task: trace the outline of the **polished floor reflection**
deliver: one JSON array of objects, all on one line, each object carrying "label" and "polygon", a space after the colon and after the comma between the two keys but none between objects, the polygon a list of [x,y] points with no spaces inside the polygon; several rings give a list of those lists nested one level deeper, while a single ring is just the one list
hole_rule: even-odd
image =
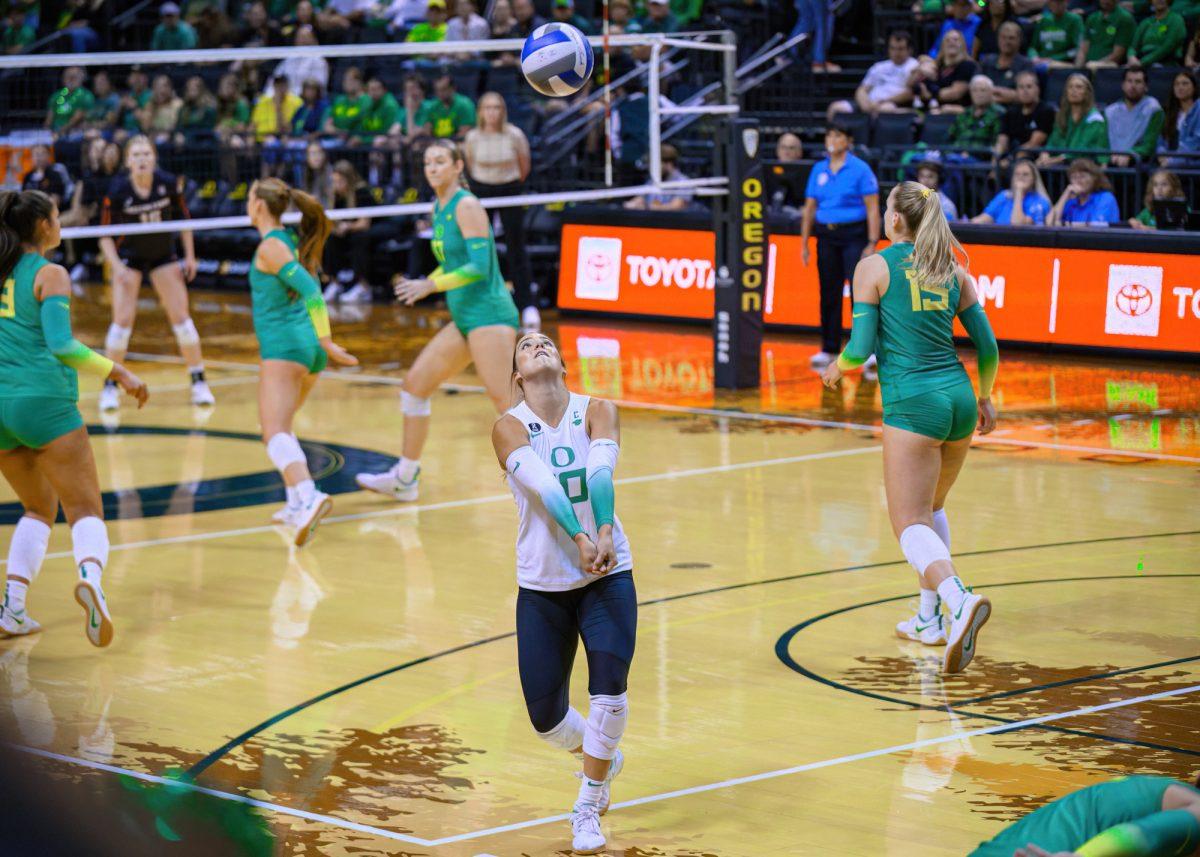
[{"label": "polished floor reflection", "polygon": [[[1184,777],[1200,771],[1200,479],[1200,373],[1184,365],[1004,353],[997,393],[1002,430],[972,453],[948,508],[959,565],[997,607],[971,671],[943,680],[927,649],[895,640],[891,625],[911,610],[916,583],[893,540],[882,505],[876,385],[856,379],[830,394],[807,367],[811,337],[771,337],[764,350],[763,387],[734,395],[715,393],[706,331],[568,320],[547,325],[567,356],[572,388],[626,402],[617,503],[633,545],[642,610],[630,692],[629,760],[604,823],[613,856],[750,857],[779,854],[960,855],[1022,813],[1076,787],[1132,771]],[[364,360],[362,371],[324,377],[296,428],[336,505],[333,518],[310,547],[297,552],[269,523],[281,493],[257,436],[253,339],[241,298],[203,294],[195,302],[219,405],[208,414],[191,409],[162,315],[148,309],[132,342],[155,393],[150,406],[102,423],[92,388],[84,395],[115,545],[106,579],[118,637],[109,651],[91,650],[80,632],[66,529],[59,526],[28,606],[46,629],[38,638],[0,642],[0,722],[18,743],[65,757],[54,770],[75,777],[113,777],[95,764],[155,774],[182,768],[207,787],[264,801],[283,854],[544,855],[567,849],[566,812],[577,788],[571,767],[530,733],[517,683],[513,615],[514,508],[490,452],[491,409],[469,371],[436,396],[421,501],[402,508],[356,491],[349,476],[398,450],[397,379],[445,315],[385,308],[340,308],[334,329]],[[100,310],[77,301],[81,337],[97,344],[107,323]],[[6,534],[15,518],[7,487],[0,496]],[[587,694],[582,660],[575,692]]]}]

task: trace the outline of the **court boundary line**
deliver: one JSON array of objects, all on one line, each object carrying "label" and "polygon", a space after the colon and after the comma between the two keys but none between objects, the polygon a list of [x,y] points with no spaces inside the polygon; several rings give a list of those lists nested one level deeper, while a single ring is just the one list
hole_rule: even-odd
[{"label": "court boundary line", "polygon": [[[761,422],[781,423],[818,428],[833,428],[882,434],[882,426],[878,425],[819,419],[783,414],[634,401],[623,399],[610,399],[613,403],[623,408],[666,412]],[[1013,446],[1030,449],[1044,449],[1094,455],[1121,455],[1148,460],[1200,464],[1200,457],[1132,450],[1086,446],[1000,437],[975,436],[971,445],[988,446]],[[321,375],[340,380],[382,384],[390,386],[401,386],[404,379],[392,376],[350,372],[343,370],[324,370]],[[208,361],[215,367],[257,372],[257,365],[230,361]],[[454,392],[484,393],[483,386],[444,383],[439,388]],[[182,358],[172,356],[137,353],[135,358],[153,362],[182,363]]]},{"label": "court boundary line", "polygon": [[[1188,694],[1200,691],[1199,684],[1027,719],[895,745],[789,767],[641,797],[612,804],[611,810],[633,807],[801,773],[983,736],[1019,730],[1061,720]],[[570,814],[561,814],[435,839],[428,839],[291,807],[164,777],[21,745],[10,745],[16,750],[47,759],[132,777],[143,781],[185,789],[291,816],[425,847],[436,847],[539,826],[568,819]]]}]

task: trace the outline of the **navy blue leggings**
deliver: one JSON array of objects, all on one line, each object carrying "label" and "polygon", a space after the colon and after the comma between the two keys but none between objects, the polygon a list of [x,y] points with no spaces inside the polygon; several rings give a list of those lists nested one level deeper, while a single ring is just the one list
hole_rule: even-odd
[{"label": "navy blue leggings", "polygon": [[584,587],[566,592],[548,592],[519,588],[516,606],[516,623],[520,680],[530,720],[538,732],[548,732],[562,721],[568,711],[570,679],[578,642],[582,638],[588,663],[590,695],[617,695],[626,692],[628,674],[634,651],[637,619],[637,601],[632,572],[621,572],[600,578]]}]

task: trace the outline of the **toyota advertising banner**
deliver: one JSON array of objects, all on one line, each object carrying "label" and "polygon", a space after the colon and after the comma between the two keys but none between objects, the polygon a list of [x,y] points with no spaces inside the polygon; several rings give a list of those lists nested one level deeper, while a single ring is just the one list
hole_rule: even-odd
[{"label": "toyota advertising banner", "polygon": [[[1000,341],[1200,354],[1200,268],[1194,255],[1124,251],[972,244],[965,245],[981,299]],[[712,319],[714,311],[714,237],[708,230],[650,228],[569,223],[563,225],[558,303],[562,308],[619,314],[680,319]],[[788,234],[772,234],[769,241],[763,311],[767,325],[818,327],[818,284],[815,261],[806,268],[800,261],[800,237]],[[851,303],[847,286],[843,321],[849,329]]]}]

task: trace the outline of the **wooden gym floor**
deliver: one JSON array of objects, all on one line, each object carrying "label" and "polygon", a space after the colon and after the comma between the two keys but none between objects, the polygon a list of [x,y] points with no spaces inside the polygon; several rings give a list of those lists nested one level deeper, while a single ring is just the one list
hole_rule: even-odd
[{"label": "wooden gym floor", "polygon": [[[891,626],[911,612],[917,585],[891,534],[883,506],[876,385],[856,380],[829,394],[807,368],[810,338],[771,338],[761,391],[715,396],[705,330],[569,321],[547,325],[570,361],[571,387],[625,402],[617,507],[633,543],[641,611],[624,769],[605,823],[611,856],[748,857],[779,854],[961,855],[1024,812],[1077,787],[1133,771],[1190,778],[1200,769],[1200,373],[1179,364],[1004,354],[998,388],[1002,429],[973,451],[948,507],[961,574],[992,597],[996,611],[968,673],[942,680],[936,652],[895,639]],[[242,298],[200,294],[195,305],[219,404],[206,419],[187,405],[183,369],[161,358],[135,361],[155,390],[149,407],[101,427],[93,388],[82,399],[106,493],[114,552],[105,578],[118,636],[107,652],[88,647],[71,594],[70,541],[60,525],[28,604],[46,630],[34,638],[0,643],[0,724],[58,772],[86,778],[187,769],[203,787],[260,802],[284,854],[545,855],[570,846],[565,814],[578,787],[569,760],[541,745],[528,726],[518,686],[513,629],[515,511],[487,440],[493,415],[471,372],[436,396],[420,502],[405,507],[353,490],[353,470],[386,466],[399,444],[397,378],[445,315],[384,307],[339,309],[334,329],[367,365],[321,381],[296,427],[337,506],[311,547],[293,552],[268,521],[283,496],[256,434],[254,347]],[[133,339],[137,352],[173,355],[166,321],[148,304]],[[106,325],[102,307],[76,301],[77,327],[95,345]],[[19,513],[4,486],[4,544]],[[585,664],[579,662],[574,701],[586,707]]]}]

